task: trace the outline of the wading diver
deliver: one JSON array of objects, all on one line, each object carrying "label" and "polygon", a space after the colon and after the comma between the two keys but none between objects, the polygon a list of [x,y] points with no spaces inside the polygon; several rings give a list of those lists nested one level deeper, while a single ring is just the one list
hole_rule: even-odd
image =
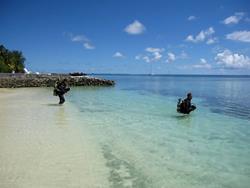
[{"label": "wading diver", "polygon": [[62,80],[60,82],[60,80],[56,82],[54,87],[53,94],[54,96],[58,96],[59,98],[59,104],[63,104],[65,101],[64,94],[68,92],[70,89],[67,85],[66,79],[64,79]]},{"label": "wading diver", "polygon": [[185,114],[188,114],[196,109],[196,106],[195,105],[191,103],[192,97],[192,93],[188,93],[187,96],[187,98],[183,100],[179,99],[177,105],[177,112]]}]

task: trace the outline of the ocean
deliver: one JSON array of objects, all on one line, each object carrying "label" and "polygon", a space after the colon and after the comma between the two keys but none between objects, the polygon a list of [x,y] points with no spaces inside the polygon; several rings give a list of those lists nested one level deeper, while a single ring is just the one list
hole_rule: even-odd
[{"label": "ocean", "polygon": [[[92,188],[211,188],[248,188],[250,184],[250,77],[244,76],[161,76],[131,75],[94,75],[98,77],[115,80],[117,84],[113,87],[73,87],[66,95],[66,102],[63,106],[57,105],[58,99],[52,95],[53,88],[32,88],[1,90],[5,95],[0,96],[0,187],[15,187],[24,188],[28,187],[65,188],[77,187]],[[192,102],[196,104],[197,109],[189,115],[183,115],[176,112],[176,105],[179,98],[184,98],[188,92],[192,92],[193,96]]]},{"label": "ocean", "polygon": [[[116,87],[83,87],[73,88],[67,98],[70,102],[76,106],[80,113],[79,119],[85,122],[83,129],[87,127],[98,142],[105,160],[105,164],[109,172],[109,180],[111,187],[154,187],[159,188],[176,187],[210,187],[241,188],[250,186],[250,99],[250,77],[242,76],[158,76],[126,75],[98,75],[99,77],[116,80]],[[198,109],[189,115],[181,115],[176,112],[176,106],[178,98],[184,98],[188,92],[192,92],[194,102]]]}]

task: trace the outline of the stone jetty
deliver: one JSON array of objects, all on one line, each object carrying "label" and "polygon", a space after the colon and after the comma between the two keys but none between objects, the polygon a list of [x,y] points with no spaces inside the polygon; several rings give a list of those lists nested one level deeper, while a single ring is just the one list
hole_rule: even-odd
[{"label": "stone jetty", "polygon": [[69,74],[11,74],[1,73],[0,76],[0,88],[11,88],[32,87],[52,87],[54,86],[56,81],[63,79],[67,79],[66,80],[69,86],[114,86],[115,82],[111,80],[102,79],[88,76],[72,76]]}]

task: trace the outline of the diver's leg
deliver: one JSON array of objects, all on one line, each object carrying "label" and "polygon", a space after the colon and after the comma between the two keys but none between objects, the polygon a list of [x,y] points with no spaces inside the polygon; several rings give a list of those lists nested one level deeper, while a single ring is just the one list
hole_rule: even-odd
[{"label": "diver's leg", "polygon": [[58,98],[59,96],[59,104],[61,104],[61,97],[62,97],[59,93]]},{"label": "diver's leg", "polygon": [[196,109],[196,107],[195,106],[191,106],[187,111],[187,115],[188,114]]},{"label": "diver's leg", "polygon": [[59,95],[59,100],[60,98],[59,104],[63,104],[65,101],[64,95]]},{"label": "diver's leg", "polygon": [[196,108],[197,107],[193,105],[189,108],[188,113],[189,113],[195,110]]}]

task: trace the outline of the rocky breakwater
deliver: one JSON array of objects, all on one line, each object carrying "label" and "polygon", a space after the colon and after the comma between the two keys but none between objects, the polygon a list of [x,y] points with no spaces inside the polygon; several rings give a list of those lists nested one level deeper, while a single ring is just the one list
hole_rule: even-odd
[{"label": "rocky breakwater", "polygon": [[10,88],[31,87],[52,87],[54,86],[56,81],[63,79],[65,79],[69,85],[70,86],[114,86],[115,82],[111,80],[109,80],[97,78],[86,76],[72,76],[68,74],[38,74],[40,75],[34,74],[0,74],[0,88]]}]

